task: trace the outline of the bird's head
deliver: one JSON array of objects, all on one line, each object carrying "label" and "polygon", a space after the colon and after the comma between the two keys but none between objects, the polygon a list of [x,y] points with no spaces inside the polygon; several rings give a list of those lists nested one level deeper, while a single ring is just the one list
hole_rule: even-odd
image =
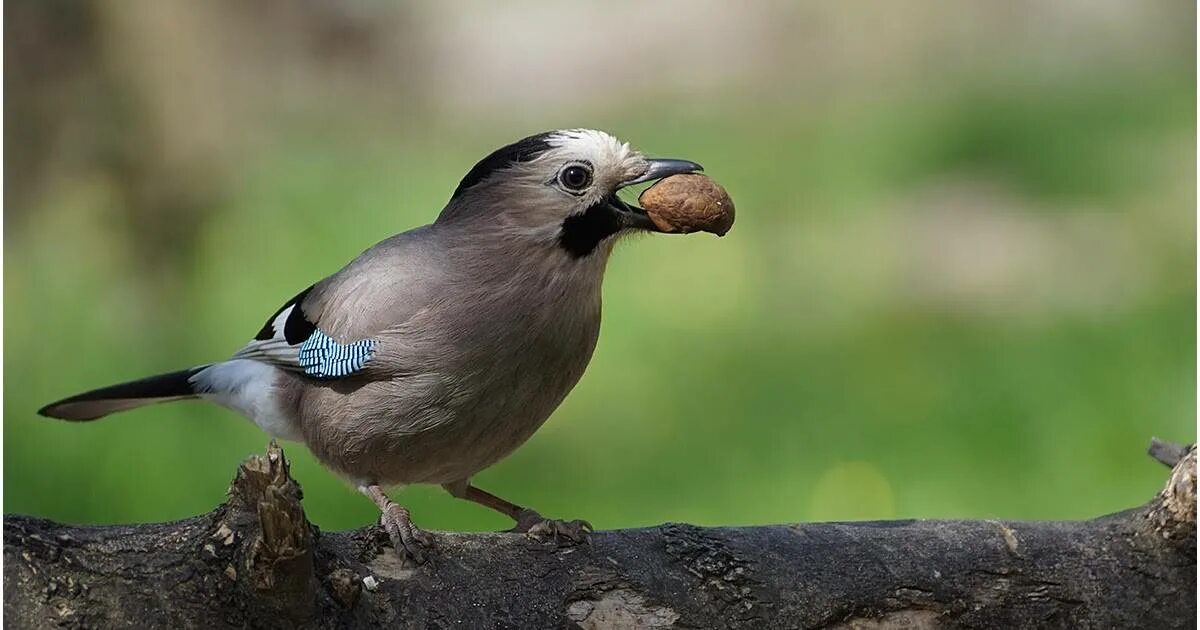
[{"label": "bird's head", "polygon": [[643,209],[619,199],[616,192],[624,187],[673,175],[701,171],[701,165],[685,160],[647,158],[627,144],[602,131],[582,129],[547,132],[525,138],[495,151],[477,163],[462,180],[450,201],[438,219],[439,223],[467,222],[479,228],[489,227],[501,230],[509,237],[522,237],[559,247],[575,258],[587,257],[602,244],[625,232],[657,230]]}]

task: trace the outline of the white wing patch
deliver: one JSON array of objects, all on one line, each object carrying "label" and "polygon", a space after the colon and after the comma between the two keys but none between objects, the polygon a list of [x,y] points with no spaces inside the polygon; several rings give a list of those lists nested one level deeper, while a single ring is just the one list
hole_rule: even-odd
[{"label": "white wing patch", "polygon": [[299,369],[299,344],[294,345],[288,344],[284,334],[285,325],[288,318],[297,305],[293,303],[280,311],[268,324],[275,334],[270,338],[253,340],[235,354],[233,358],[242,358],[255,359],[275,364],[288,369]]}]

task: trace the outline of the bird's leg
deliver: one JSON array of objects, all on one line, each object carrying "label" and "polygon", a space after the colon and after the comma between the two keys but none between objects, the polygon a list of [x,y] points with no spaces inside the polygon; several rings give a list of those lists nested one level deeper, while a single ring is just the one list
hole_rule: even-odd
[{"label": "bird's leg", "polygon": [[472,485],[459,483],[444,485],[445,489],[456,497],[468,500],[502,513],[516,521],[516,526],[508,531],[524,533],[531,538],[541,541],[552,540],[558,542],[568,542],[577,544],[585,542],[593,528],[587,521],[581,520],[566,521],[553,519],[546,519],[534,510],[519,506]]},{"label": "bird's leg", "polygon": [[357,488],[375,503],[381,512],[380,522],[387,533],[397,553],[410,558],[419,565],[425,562],[424,550],[433,546],[433,537],[419,529],[412,523],[409,511],[402,506],[390,500],[379,485],[364,485]]}]

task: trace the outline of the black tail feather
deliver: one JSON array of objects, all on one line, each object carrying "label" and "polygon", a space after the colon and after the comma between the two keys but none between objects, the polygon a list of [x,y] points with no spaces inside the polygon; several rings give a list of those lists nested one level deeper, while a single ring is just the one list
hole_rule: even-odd
[{"label": "black tail feather", "polygon": [[47,405],[37,412],[43,416],[78,421],[94,420],[114,412],[126,410],[150,404],[194,397],[196,393],[188,379],[204,367],[198,367],[157,375],[81,393]]}]

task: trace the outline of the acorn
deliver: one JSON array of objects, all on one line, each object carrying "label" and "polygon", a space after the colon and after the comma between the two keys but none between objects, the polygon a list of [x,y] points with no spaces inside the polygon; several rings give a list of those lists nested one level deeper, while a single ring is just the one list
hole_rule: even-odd
[{"label": "acorn", "polygon": [[659,230],[668,233],[687,233],[702,231],[722,236],[728,232],[734,222],[735,209],[732,201],[725,189],[707,176],[699,174],[681,174],[664,178],[641,193],[639,203]]}]

